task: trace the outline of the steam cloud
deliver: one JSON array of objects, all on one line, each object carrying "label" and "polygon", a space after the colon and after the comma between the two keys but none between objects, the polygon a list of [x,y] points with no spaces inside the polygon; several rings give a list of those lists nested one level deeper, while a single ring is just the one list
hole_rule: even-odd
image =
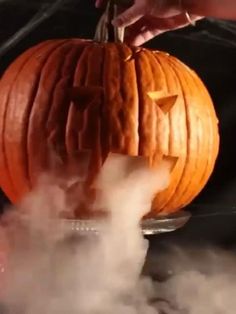
[{"label": "steam cloud", "polygon": [[149,243],[144,239],[139,226],[140,218],[150,210],[151,200],[156,189],[163,190],[169,183],[169,165],[164,161],[156,171],[150,171],[142,159],[131,160],[119,155],[113,155],[105,164],[96,183],[100,190],[95,206],[106,210],[110,214],[98,222],[99,233],[82,237],[63,228],[63,224],[58,217],[60,212],[69,209],[64,190],[50,178],[44,179],[36,190],[15,210],[8,212],[1,220],[13,248],[4,298],[10,314],[151,314],[234,314],[236,304],[235,297],[236,286],[235,257],[215,250],[183,252],[176,248],[166,256],[156,256],[156,263],[167,263],[175,274],[165,282],[154,282],[149,278],[141,274]]},{"label": "steam cloud", "polygon": [[[174,247],[160,259],[158,255],[153,259],[157,262],[165,261],[168,266],[172,269],[173,274],[168,280],[163,283],[155,282],[153,289],[158,297],[169,302],[162,302],[162,308],[166,310],[166,314],[231,314],[235,312],[236,304],[235,294],[236,288],[235,253],[211,247],[202,249],[198,248],[189,248],[184,252],[181,248]],[[156,305],[160,310],[160,302]]]},{"label": "steam cloud", "polygon": [[139,224],[142,217],[149,211],[154,193],[167,187],[169,180],[169,164],[165,161],[154,171],[149,169],[142,158],[133,158],[113,154],[105,163],[95,184],[100,192],[94,207],[103,209],[109,214],[98,222],[100,232],[96,235],[77,237],[64,229],[63,224],[58,216],[61,211],[68,210],[67,200],[63,189],[51,179],[43,180],[36,190],[24,200],[20,207],[6,214],[2,221],[13,248],[5,297],[6,303],[10,313],[45,314],[71,314],[116,313],[131,314],[140,313],[151,314],[156,312],[148,300],[152,293],[152,285],[150,280],[140,276],[148,248],[148,243],[143,237]]}]

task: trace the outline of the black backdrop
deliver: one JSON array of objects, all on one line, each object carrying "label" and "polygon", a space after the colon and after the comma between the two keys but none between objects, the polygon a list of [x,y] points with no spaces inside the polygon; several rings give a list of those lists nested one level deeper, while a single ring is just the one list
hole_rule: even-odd
[{"label": "black backdrop", "polygon": [[[234,144],[236,129],[236,88],[235,84],[236,66],[236,23],[223,21],[216,21],[209,19],[198,23],[197,27],[191,27],[162,35],[146,45],[148,47],[165,50],[178,57],[195,70],[201,77],[207,86],[213,98],[220,123],[221,144],[219,157],[213,176],[204,190],[194,202],[193,217],[186,227],[177,232],[151,239],[154,247],[160,245],[162,241],[184,243],[213,242],[224,245],[234,243],[234,228],[236,224],[236,220],[231,213],[236,205],[236,154]],[[0,0],[0,53],[1,57],[0,68],[1,73],[16,56],[30,46],[48,38],[69,37],[82,37],[89,38],[93,36],[95,27],[101,12],[94,8],[93,0],[61,0],[57,1],[23,0]],[[19,42],[1,55],[1,50],[6,40],[27,23],[38,10],[44,10],[54,4],[54,13],[46,19]],[[215,215],[208,217],[197,216],[219,209],[224,215]],[[1,193],[1,207],[6,202],[6,198]],[[57,2],[60,4],[55,11]]]}]

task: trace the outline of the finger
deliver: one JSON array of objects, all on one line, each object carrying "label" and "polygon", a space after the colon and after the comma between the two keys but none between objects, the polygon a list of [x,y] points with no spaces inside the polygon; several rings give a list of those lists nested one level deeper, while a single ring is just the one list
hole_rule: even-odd
[{"label": "finger", "polygon": [[96,0],[95,5],[96,8],[99,8],[103,6],[106,2],[106,0]]},{"label": "finger", "polygon": [[[172,30],[176,30],[190,25],[188,18],[187,18],[185,13],[182,13],[180,14],[170,18],[160,18],[156,19],[155,24],[151,19],[150,22],[152,27],[158,27],[159,29],[168,31]],[[203,18],[202,17],[196,16],[191,15],[191,19],[194,23],[195,22],[199,20]]]},{"label": "finger", "polygon": [[144,17],[126,29],[125,36],[125,42],[128,44],[136,46],[140,46],[141,45],[147,41],[151,40],[154,37],[163,32],[157,27],[155,23],[152,23],[152,18],[148,17]]},{"label": "finger", "polygon": [[[185,14],[181,14],[171,18],[155,18],[151,17],[142,19],[142,23],[138,22],[134,24],[127,29],[128,36],[126,36],[125,41],[128,44],[137,46],[141,45],[155,37],[166,32],[172,30],[176,30],[187,26],[190,24],[186,18]],[[200,17],[194,17],[195,22],[200,19]]]},{"label": "finger", "polygon": [[126,10],[116,18],[112,22],[114,26],[119,27],[126,27],[131,25],[138,21],[138,20],[144,16],[144,14],[145,14],[142,6],[134,5],[133,6]]},{"label": "finger", "polygon": [[125,40],[126,43],[133,46],[140,46],[148,41],[161,34],[166,31],[162,30],[160,30],[158,29],[154,31],[147,29],[140,32],[133,36],[128,36]]}]

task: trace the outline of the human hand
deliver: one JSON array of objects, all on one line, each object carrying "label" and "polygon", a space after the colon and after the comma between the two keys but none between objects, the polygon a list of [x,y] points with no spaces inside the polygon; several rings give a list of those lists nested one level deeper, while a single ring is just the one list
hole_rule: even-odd
[{"label": "human hand", "polygon": [[[139,46],[156,36],[165,32],[185,27],[192,23],[193,23],[202,18],[202,17],[194,15],[186,15],[186,12],[180,1],[176,0],[135,0],[134,4],[130,7],[126,9],[113,20],[113,25],[119,27],[126,27],[125,42],[129,44]],[[100,7],[105,4],[108,0],[96,0],[96,7]]]}]

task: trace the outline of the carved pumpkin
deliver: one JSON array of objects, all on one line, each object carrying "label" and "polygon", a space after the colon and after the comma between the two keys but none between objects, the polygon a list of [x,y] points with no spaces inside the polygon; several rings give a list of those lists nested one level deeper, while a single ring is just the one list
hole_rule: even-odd
[{"label": "carved pumpkin", "polygon": [[48,40],[28,50],[12,63],[3,76],[0,83],[0,186],[13,203],[19,201],[34,185],[39,175],[47,168],[50,152],[49,143],[62,148],[64,160],[71,160],[78,152],[91,151],[90,169],[95,175],[110,152],[130,155],[130,156],[147,156],[151,165],[155,165],[164,156],[178,158],[172,173],[170,185],[166,190],[158,194],[153,201],[152,215],[173,213],[190,203],[204,187],[213,170],[219,147],[218,122],[211,99],[203,83],[195,73],[177,59],[163,52],[131,47],[121,43],[103,43],[77,39]]}]

